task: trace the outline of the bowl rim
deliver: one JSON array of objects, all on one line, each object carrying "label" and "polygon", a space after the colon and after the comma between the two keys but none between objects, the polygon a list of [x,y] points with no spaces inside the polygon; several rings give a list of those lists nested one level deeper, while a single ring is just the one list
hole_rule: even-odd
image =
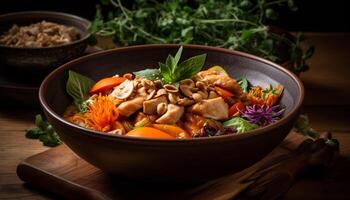
[{"label": "bowl rim", "polygon": [[[6,48],[20,50],[46,50],[59,48],[73,45],[81,42],[86,40],[91,37],[92,34],[87,30],[91,27],[91,22],[88,20],[82,17],[75,15],[67,13],[62,12],[50,11],[21,11],[19,12],[13,12],[0,15],[0,20],[3,18],[19,15],[23,15],[23,16],[27,15],[38,14],[56,16],[62,16],[66,17],[70,19],[74,19],[80,23],[81,24],[83,24],[85,28],[87,29],[83,31],[87,34],[83,37],[79,38],[79,39],[72,42],[67,43],[59,45],[48,47],[16,47],[0,44],[0,48]],[[42,16],[43,20],[44,20],[45,16]],[[73,26],[73,27],[77,28],[74,26]]]},{"label": "bowl rim", "polygon": [[[53,71],[43,80],[39,90],[39,98],[42,108],[50,115],[69,129],[75,129],[84,134],[95,137],[110,140],[115,140],[127,142],[133,142],[153,145],[156,143],[160,145],[175,145],[182,144],[184,145],[191,144],[199,145],[204,143],[213,142],[239,140],[245,138],[261,135],[274,129],[280,127],[288,122],[299,113],[299,111],[303,103],[304,97],[304,87],[300,79],[290,71],[277,64],[262,58],[246,53],[238,51],[216,47],[190,44],[186,45],[174,44],[149,44],[145,45],[141,45],[118,48],[103,51],[84,56],[81,57],[64,64]],[[288,114],[281,119],[274,123],[264,127],[249,131],[244,134],[233,134],[210,137],[203,137],[184,139],[163,139],[151,138],[131,137],[118,135],[114,135],[98,131],[93,130],[79,126],[66,120],[57,113],[51,109],[46,101],[45,92],[47,85],[57,74],[70,69],[72,65],[86,59],[93,58],[116,52],[125,52],[143,49],[156,49],[163,48],[176,49],[180,47],[182,46],[186,49],[195,49],[219,52],[222,53],[236,55],[244,57],[267,64],[291,77],[297,86],[300,94],[298,99],[296,99],[296,104]]]}]

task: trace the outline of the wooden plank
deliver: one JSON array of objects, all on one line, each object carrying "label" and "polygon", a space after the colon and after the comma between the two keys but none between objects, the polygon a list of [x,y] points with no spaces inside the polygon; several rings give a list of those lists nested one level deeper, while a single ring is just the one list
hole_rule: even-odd
[{"label": "wooden plank", "polygon": [[[251,167],[237,174],[227,176],[214,184],[194,185],[183,187],[183,185],[173,185],[170,188],[167,184],[138,183],[128,180],[109,176],[100,170],[89,164],[75,155],[67,146],[63,145],[33,156],[28,158],[19,165],[18,173],[21,178],[27,182],[45,189],[62,197],[68,198],[89,199],[99,200],[104,199],[138,199],[142,198],[147,199],[176,199],[180,197],[187,199],[200,187],[200,195],[195,199],[211,199],[218,196],[232,192],[239,194],[243,191],[236,187],[242,185],[241,180],[245,180],[255,172],[259,173],[259,169],[264,170],[272,166],[283,166],[283,164],[290,166],[291,163],[299,163],[294,167],[280,169],[280,173],[287,172],[288,175],[297,173],[298,169],[303,168],[308,166],[309,162],[305,161],[311,157],[310,149],[294,155],[294,151],[306,138],[296,133],[292,132],[274,151],[262,160]],[[279,157],[283,154],[285,159],[277,161],[275,157]],[[272,181],[276,179],[270,177],[269,180]],[[275,188],[275,193],[280,193]],[[157,191],[152,189],[157,187]],[[279,169],[274,168],[274,171]],[[134,187],[130,188],[131,184]]]}]

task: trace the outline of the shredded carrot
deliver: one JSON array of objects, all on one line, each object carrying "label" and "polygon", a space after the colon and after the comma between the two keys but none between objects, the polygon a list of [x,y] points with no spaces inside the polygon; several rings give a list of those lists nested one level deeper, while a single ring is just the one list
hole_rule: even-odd
[{"label": "shredded carrot", "polygon": [[68,117],[68,119],[69,121],[79,125],[82,126],[87,127],[89,125],[89,121],[88,120],[84,115],[80,113],[77,113],[72,116]]},{"label": "shredded carrot", "polygon": [[100,94],[90,105],[87,111],[84,115],[84,116],[88,121],[88,126],[95,130],[102,131],[108,131],[112,129],[115,121],[118,119],[119,113],[117,108],[114,104],[112,100],[107,96],[103,96]]},{"label": "shredded carrot", "polygon": [[262,98],[260,97],[262,97],[262,93],[263,89],[259,86],[254,86],[256,87],[252,87],[249,92],[247,96],[248,96],[248,99],[251,104],[262,105],[264,104],[264,102]]},{"label": "shredded carrot", "polygon": [[261,105],[265,105],[270,107],[276,104],[283,90],[283,87],[280,85],[278,85],[273,88],[270,85],[270,89],[263,89],[262,87],[258,86],[252,87],[247,96],[248,96],[248,99],[251,104]]}]

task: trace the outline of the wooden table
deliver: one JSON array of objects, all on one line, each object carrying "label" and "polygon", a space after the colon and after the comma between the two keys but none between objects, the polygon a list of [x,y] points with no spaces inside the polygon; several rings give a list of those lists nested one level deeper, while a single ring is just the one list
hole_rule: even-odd
[{"label": "wooden table", "polygon": [[[304,112],[309,115],[313,127],[321,131],[328,130],[333,132],[333,136],[339,140],[341,145],[339,158],[332,170],[322,176],[313,177],[308,174],[303,175],[286,195],[284,199],[350,199],[350,193],[350,88],[350,34],[336,33],[309,33],[308,35],[312,43],[316,45],[316,54],[310,62],[311,70],[301,76],[305,84],[306,90],[306,98]],[[42,145],[39,141],[26,139],[24,130],[34,126],[33,121],[35,114],[40,112],[40,109],[18,109],[1,104],[0,111],[0,199],[52,199],[53,197],[43,191],[40,191],[25,184],[16,176],[16,166],[22,159],[48,149]]]}]

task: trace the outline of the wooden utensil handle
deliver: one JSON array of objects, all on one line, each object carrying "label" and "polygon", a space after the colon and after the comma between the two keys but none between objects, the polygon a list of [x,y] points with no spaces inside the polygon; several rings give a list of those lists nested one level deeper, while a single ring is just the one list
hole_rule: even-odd
[{"label": "wooden utensil handle", "polygon": [[[48,172],[44,172],[43,170],[36,169],[36,167],[32,166],[28,163],[20,163],[17,168],[17,173],[20,179],[37,187],[57,194],[66,199],[73,199],[96,200],[110,200],[110,198],[100,192],[96,191],[97,190],[88,189],[80,185],[74,183],[65,179],[63,179],[55,175]],[[71,191],[66,193],[59,191]]]}]

